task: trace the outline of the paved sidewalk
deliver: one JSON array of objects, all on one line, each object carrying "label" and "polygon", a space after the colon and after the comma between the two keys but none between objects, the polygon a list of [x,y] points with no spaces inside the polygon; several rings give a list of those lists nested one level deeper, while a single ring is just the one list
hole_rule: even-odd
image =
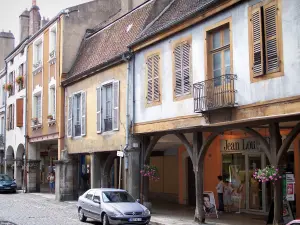
[{"label": "paved sidewalk", "polygon": [[[199,224],[193,221],[194,215],[194,207],[189,207],[175,204],[163,203],[157,203],[153,205],[153,210],[151,218],[151,225],[194,225]],[[206,224],[217,225],[264,225],[266,224],[265,220],[265,216],[247,214],[225,213],[220,214],[218,219],[216,218],[206,218]]]}]

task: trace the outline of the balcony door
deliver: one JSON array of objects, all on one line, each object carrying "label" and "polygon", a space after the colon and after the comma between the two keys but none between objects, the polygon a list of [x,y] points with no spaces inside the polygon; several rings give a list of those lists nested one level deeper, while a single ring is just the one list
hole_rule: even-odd
[{"label": "balcony door", "polygon": [[208,37],[208,73],[207,75],[210,82],[207,86],[208,106],[211,108],[216,108],[223,107],[227,105],[232,102],[232,94],[234,89],[233,82],[232,72],[231,58],[230,33],[229,24],[226,24],[209,32]]}]

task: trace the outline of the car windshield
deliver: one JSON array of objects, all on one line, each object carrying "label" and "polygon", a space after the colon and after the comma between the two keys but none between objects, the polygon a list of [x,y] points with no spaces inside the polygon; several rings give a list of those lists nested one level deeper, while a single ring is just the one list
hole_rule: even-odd
[{"label": "car windshield", "polygon": [[0,175],[0,181],[12,181],[12,179],[7,175]]},{"label": "car windshield", "polygon": [[112,191],[106,191],[102,193],[103,202],[107,203],[128,202],[135,202],[135,201],[132,196],[127,193],[128,192]]}]

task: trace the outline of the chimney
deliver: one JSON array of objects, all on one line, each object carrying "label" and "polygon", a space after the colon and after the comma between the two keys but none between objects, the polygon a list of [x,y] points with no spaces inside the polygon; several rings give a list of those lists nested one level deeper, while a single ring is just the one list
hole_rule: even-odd
[{"label": "chimney", "polygon": [[39,11],[39,8],[36,3],[36,0],[32,0],[32,6],[29,13],[30,18],[29,23],[29,35],[31,36],[35,34],[40,28],[41,18]]},{"label": "chimney", "polygon": [[4,68],[5,64],[5,63],[4,59],[12,52],[14,48],[14,44],[15,38],[13,34],[9,31],[10,32],[6,32],[2,31],[1,33],[0,31],[0,70]]},{"label": "chimney", "polygon": [[30,14],[28,10],[26,9],[19,17],[19,29],[20,29],[19,33],[20,37],[19,35],[19,41],[21,42],[26,38],[29,36],[29,22],[30,18],[29,14]]},{"label": "chimney", "polygon": [[44,18],[41,20],[41,25],[40,23],[41,27],[40,28],[44,27],[49,21],[49,18],[42,17]]}]

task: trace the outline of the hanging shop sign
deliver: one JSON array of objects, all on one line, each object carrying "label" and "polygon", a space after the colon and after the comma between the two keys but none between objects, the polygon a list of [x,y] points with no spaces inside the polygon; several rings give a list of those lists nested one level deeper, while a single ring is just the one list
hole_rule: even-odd
[{"label": "hanging shop sign", "polygon": [[295,181],[294,174],[290,173],[287,173],[286,176],[286,200],[289,201],[295,201],[295,191],[294,187]]},{"label": "hanging shop sign", "polygon": [[263,148],[259,140],[255,138],[247,138],[243,139],[229,139],[221,140],[221,151],[224,152],[243,151],[263,151]]}]

